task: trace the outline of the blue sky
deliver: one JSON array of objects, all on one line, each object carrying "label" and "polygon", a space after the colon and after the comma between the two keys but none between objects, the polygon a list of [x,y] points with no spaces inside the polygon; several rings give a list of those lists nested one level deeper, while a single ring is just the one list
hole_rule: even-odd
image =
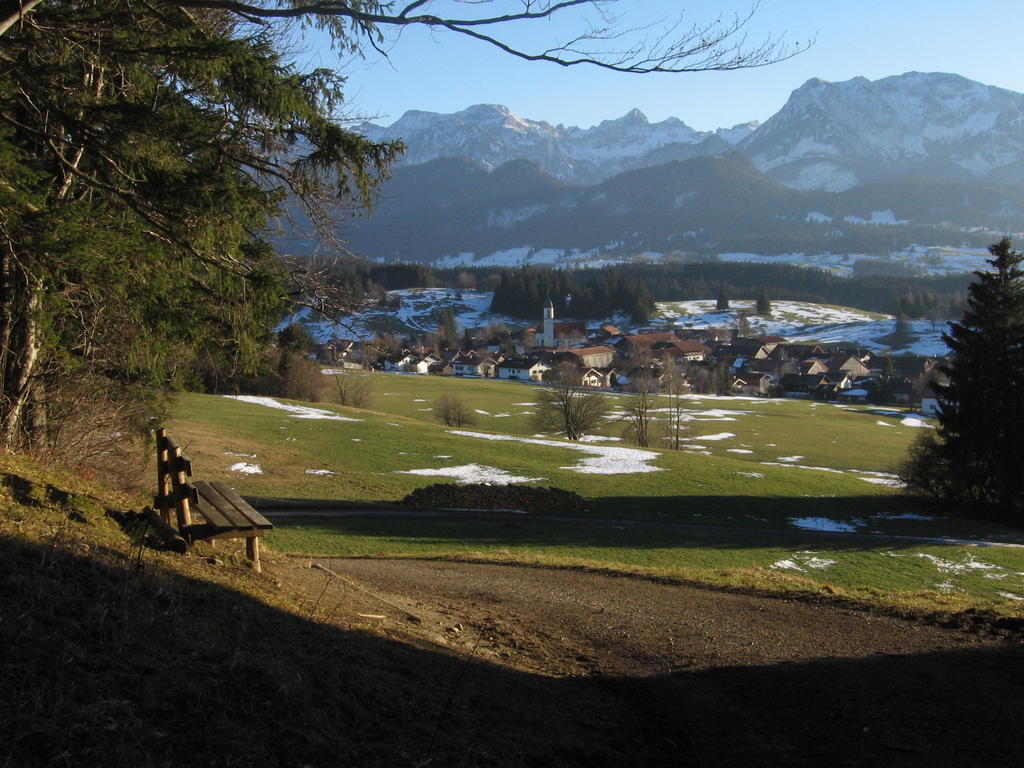
[{"label": "blue sky", "polygon": [[[765,120],[783,105],[791,92],[812,76],[839,82],[859,75],[874,79],[910,71],[953,72],[984,83],[1024,92],[1024,0],[927,0],[763,0],[748,33],[752,44],[772,34],[797,43],[816,37],[815,45],[795,58],[765,68],[742,71],[660,75],[624,75],[587,67],[568,68],[519,61],[483,44],[453,35],[406,29],[398,39],[388,40],[388,60],[372,52],[363,59],[340,59],[315,37],[305,40],[307,63],[339,69],[347,76],[348,114],[390,124],[409,108],[448,113],[479,103],[504,104],[522,117],[585,127],[620,116],[636,106],[654,122],[674,115],[698,130],[708,130],[754,119]],[[618,7],[628,25],[662,17],[676,18],[683,11],[689,25],[750,10],[747,0],[620,0]],[[543,22],[527,30],[510,29],[508,33],[526,41],[539,41],[550,35],[566,34],[576,21],[567,17],[563,23]],[[437,0],[438,11],[453,0]]]}]

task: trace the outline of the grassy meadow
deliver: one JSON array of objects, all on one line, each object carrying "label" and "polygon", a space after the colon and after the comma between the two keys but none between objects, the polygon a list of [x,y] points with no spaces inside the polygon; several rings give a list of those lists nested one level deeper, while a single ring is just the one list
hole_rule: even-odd
[{"label": "grassy meadow", "polygon": [[[982,605],[1013,613],[1024,608],[1024,549],[921,542],[917,536],[1020,541],[1016,532],[990,524],[936,516],[890,485],[891,473],[922,426],[915,416],[884,408],[748,398],[694,397],[688,401],[688,450],[647,449],[646,456],[621,439],[625,424],[613,413],[600,430],[606,441],[574,445],[533,433],[534,384],[375,373],[372,402],[363,410],[322,403],[302,404],[323,412],[315,419],[260,403],[203,395],[182,395],[169,426],[193,461],[198,479],[225,479],[244,494],[260,497],[333,500],[350,508],[397,501],[414,488],[454,479],[436,473],[469,471],[482,479],[503,474],[535,485],[552,485],[578,492],[588,500],[595,524],[568,524],[533,514],[503,520],[281,517],[267,542],[278,551],[321,555],[458,556],[533,563],[582,565],[719,583],[758,585],[773,589],[823,590],[857,597],[948,607]],[[435,421],[432,407],[442,392],[461,397],[478,421],[456,431]],[[701,525],[691,529],[633,525],[629,521]],[[611,396],[614,411],[628,405],[628,396]],[[915,539],[850,537],[844,531]]]}]

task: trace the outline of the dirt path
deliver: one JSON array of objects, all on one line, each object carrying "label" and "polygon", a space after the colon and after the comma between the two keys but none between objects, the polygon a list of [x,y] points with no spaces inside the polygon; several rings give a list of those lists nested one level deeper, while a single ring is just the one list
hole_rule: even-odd
[{"label": "dirt path", "polygon": [[[1021,764],[1024,746],[1016,715],[1024,701],[1024,649],[1020,644],[820,602],[758,596],[575,571],[439,561],[330,558],[290,573],[327,610],[395,639],[444,647],[459,654],[546,677],[594,680],[592,695],[615,711],[622,727],[641,737],[637,765],[968,765]],[[580,699],[581,713],[592,705]]]}]

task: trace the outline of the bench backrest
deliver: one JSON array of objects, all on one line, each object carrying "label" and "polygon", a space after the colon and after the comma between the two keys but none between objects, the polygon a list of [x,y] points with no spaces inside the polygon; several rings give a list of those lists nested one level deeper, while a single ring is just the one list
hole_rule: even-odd
[{"label": "bench backrest", "polygon": [[191,523],[191,505],[198,503],[198,491],[190,481],[192,470],[191,462],[167,433],[165,428],[156,429],[157,471],[157,486],[158,492],[154,498],[154,505],[159,511],[165,522],[171,524],[171,508],[175,510],[179,532]]}]

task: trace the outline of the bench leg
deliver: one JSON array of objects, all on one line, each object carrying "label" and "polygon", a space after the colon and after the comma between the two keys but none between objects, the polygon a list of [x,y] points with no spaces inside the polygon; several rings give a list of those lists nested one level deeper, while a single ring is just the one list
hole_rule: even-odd
[{"label": "bench leg", "polygon": [[253,568],[257,573],[261,573],[261,565],[260,561],[258,537],[246,537],[246,546],[247,556],[253,563]]}]

